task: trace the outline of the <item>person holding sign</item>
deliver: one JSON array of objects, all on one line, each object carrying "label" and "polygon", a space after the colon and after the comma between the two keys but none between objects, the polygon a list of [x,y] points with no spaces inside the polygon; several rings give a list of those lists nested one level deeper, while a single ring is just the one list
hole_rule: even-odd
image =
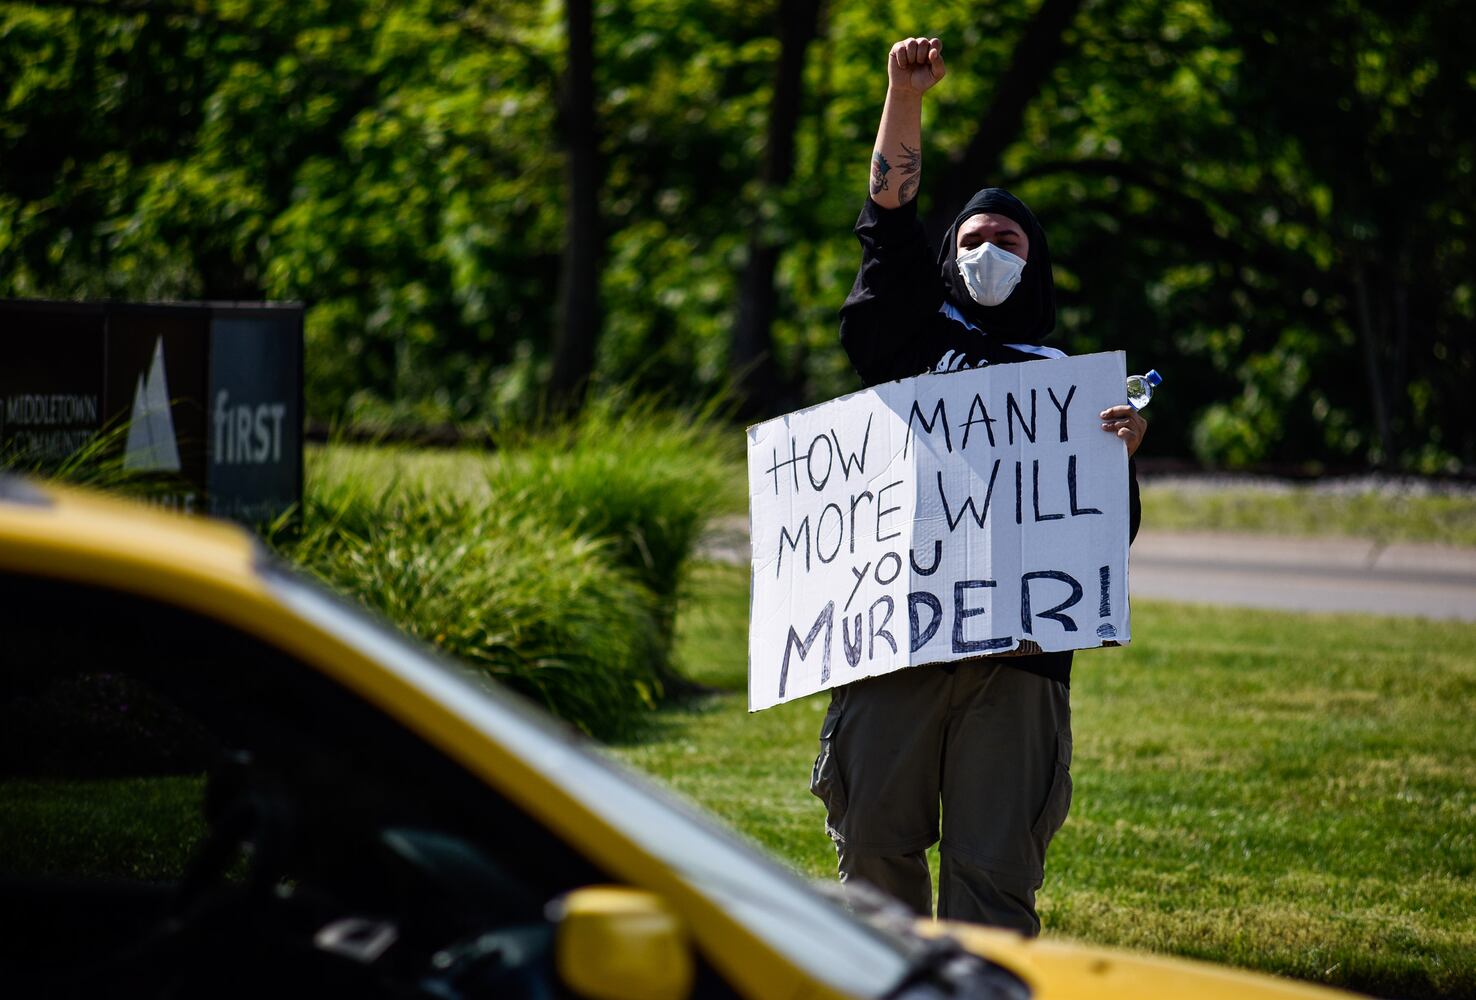
[{"label": "person holding sign", "polygon": [[[1046,847],[1066,817],[1071,798],[1069,682],[1072,654],[1069,650],[914,667],[833,688],[810,787],[827,805],[827,830],[836,844],[840,880],[869,882],[925,916],[932,910],[932,885],[925,850],[941,837],[938,916],[1039,932],[1034,895],[1042,883]],[[916,198],[921,178],[921,97],[947,73],[939,39],[913,38],[895,43],[888,56],[888,90],[872,158],[870,192],[855,229],[863,250],[860,272],[841,312],[840,340],[866,386],[926,373],[1065,356],[1042,343],[1055,328],[1055,296],[1046,234],[1025,204],[1001,188],[984,188],[964,206],[935,255],[918,218]],[[1147,429],[1143,417],[1125,403],[1101,412],[1101,428],[1123,439],[1129,456],[1130,538],[1141,516],[1132,459]]]}]

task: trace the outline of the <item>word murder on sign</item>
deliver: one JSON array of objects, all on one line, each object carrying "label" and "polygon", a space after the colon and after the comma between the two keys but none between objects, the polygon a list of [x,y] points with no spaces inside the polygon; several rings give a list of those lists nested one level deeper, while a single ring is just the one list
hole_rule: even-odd
[{"label": "word murder on sign", "polygon": [[757,710],[851,681],[916,665],[1033,649],[1052,651],[1125,643],[1130,639],[1127,593],[1128,495],[1126,445],[1100,429],[1099,411],[1123,401],[1124,356],[1118,352],[929,375],[892,382],[754,426],[748,432],[748,467],[753,551],[749,656],[750,710]]}]

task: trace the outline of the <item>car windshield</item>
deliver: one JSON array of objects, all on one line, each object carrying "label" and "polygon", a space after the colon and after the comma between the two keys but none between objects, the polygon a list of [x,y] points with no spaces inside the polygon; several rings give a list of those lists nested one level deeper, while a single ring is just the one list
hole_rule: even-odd
[{"label": "car windshield", "polygon": [[903,979],[923,943],[901,924],[891,927],[859,918],[688,805],[646,779],[601,756],[584,737],[496,687],[484,676],[440,657],[277,564],[265,565],[262,575],[287,606],[304,619],[408,681],[516,755],[547,780],[650,855],[657,858],[794,965],[835,990],[857,996],[885,996]]}]

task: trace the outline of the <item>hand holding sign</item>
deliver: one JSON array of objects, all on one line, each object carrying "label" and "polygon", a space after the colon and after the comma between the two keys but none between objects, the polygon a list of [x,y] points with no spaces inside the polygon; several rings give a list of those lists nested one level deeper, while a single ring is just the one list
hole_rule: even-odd
[{"label": "hand holding sign", "polygon": [[1137,409],[1127,404],[1121,404],[1101,411],[1102,429],[1113,433],[1126,443],[1128,457],[1133,456],[1141,444],[1147,429],[1147,421]]}]

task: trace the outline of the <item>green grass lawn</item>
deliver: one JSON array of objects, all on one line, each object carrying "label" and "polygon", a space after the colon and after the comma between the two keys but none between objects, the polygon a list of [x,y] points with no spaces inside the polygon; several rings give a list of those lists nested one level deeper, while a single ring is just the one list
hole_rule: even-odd
[{"label": "green grass lawn", "polygon": [[[1132,647],[1078,654],[1073,683],[1076,795],[1070,818],[1052,847],[1039,907],[1049,935],[1208,959],[1391,996],[1476,995],[1476,726],[1476,626],[1348,616],[1278,614],[1138,602]],[[647,740],[615,751],[724,818],[806,876],[829,877],[835,854],[822,830],[823,809],[805,787],[826,695],[750,715],[745,710],[747,578],[741,567],[701,567],[680,627],[679,656],[692,676],[724,692],[661,714]]]},{"label": "green grass lawn", "polygon": [[1190,488],[1174,485],[1156,485],[1150,478],[1142,481],[1143,524],[1157,531],[1227,531],[1267,534],[1359,537],[1381,542],[1433,542],[1476,547],[1476,495],[1417,495],[1368,492],[1343,494],[1320,492],[1303,486],[1281,491],[1243,487]]},{"label": "green grass lawn", "polygon": [[159,882],[177,880],[207,828],[200,810],[204,792],[204,777],[180,776],[84,780],[8,778],[0,781],[0,869],[32,875],[59,874]]}]

